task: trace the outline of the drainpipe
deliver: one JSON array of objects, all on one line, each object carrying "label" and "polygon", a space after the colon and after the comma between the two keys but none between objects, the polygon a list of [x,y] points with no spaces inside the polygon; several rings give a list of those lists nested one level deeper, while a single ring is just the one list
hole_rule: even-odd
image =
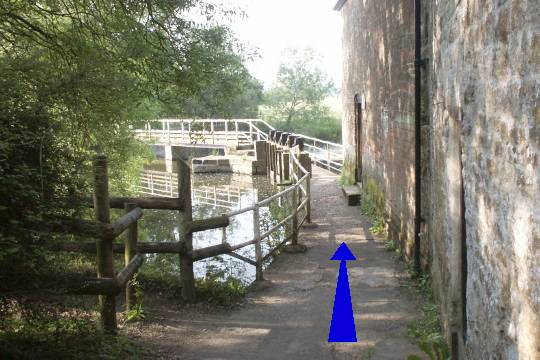
[{"label": "drainpipe", "polygon": [[414,265],[416,272],[420,271],[420,248],[421,212],[421,68],[425,65],[421,55],[421,0],[414,0],[415,24],[415,59],[414,64],[415,70],[414,74],[415,92],[414,99],[415,105],[415,207],[414,230]]}]

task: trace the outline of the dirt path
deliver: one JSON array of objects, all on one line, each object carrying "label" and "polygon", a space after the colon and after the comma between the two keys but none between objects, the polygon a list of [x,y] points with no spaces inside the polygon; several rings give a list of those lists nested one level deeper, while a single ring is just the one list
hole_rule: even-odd
[{"label": "dirt path", "polygon": [[[359,215],[357,207],[347,207],[337,184],[337,178],[322,170],[316,168],[312,184],[313,198],[312,206],[313,220],[318,227],[303,230],[299,241],[309,247],[305,254],[281,254],[265,273],[267,284],[250,292],[245,304],[240,308],[224,312],[194,312],[187,309],[149,309],[153,319],[145,326],[152,329],[139,339],[153,350],[151,357],[174,359],[253,359],[257,360],[270,359],[406,359],[409,354],[418,354],[418,348],[407,340],[405,334],[407,325],[418,314],[413,299],[399,283],[403,275],[389,253],[385,251],[383,242],[374,238],[369,232],[367,221]],[[345,241],[359,261],[349,263],[349,278],[358,339],[358,344],[328,344],[327,340],[339,263],[328,260],[339,244]]]}]

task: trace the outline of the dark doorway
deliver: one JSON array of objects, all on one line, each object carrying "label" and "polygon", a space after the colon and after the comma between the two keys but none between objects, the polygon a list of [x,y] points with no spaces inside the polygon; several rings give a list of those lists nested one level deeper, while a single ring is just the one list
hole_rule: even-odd
[{"label": "dark doorway", "polygon": [[355,94],[354,98],[355,118],[355,139],[356,155],[356,159],[355,178],[356,182],[362,182],[362,114],[363,110],[362,105],[362,100],[359,94]]}]

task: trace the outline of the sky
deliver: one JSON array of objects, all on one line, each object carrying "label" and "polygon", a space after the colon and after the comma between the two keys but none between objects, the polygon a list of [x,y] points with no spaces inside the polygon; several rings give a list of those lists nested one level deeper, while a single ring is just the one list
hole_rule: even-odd
[{"label": "sky", "polygon": [[310,47],[320,54],[323,68],[332,79],[337,87],[341,87],[342,60],[341,36],[342,30],[342,20],[339,12],[332,10],[337,0],[230,0],[223,2],[242,8],[247,15],[245,19],[238,18],[230,26],[244,44],[258,48],[260,58],[247,64],[251,74],[263,82],[266,88],[271,86],[278,70],[283,50],[288,47],[297,48],[303,48]]}]

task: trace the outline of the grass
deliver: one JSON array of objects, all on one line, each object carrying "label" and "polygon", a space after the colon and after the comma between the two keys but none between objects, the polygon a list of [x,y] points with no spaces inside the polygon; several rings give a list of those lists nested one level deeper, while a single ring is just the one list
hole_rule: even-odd
[{"label": "grass", "polygon": [[[198,302],[204,302],[214,306],[233,306],[243,298],[246,293],[247,286],[243,281],[233,276],[231,271],[227,267],[209,264],[204,278],[200,278],[196,279],[196,294]],[[181,285],[178,265],[179,261],[177,256],[159,254],[154,257],[153,261],[147,261],[141,271],[137,276],[137,281],[141,290],[139,296],[143,296],[145,292],[150,293],[157,293],[161,296],[167,297],[178,301],[181,297]],[[214,258],[218,263],[224,260],[220,257]]]},{"label": "grass", "polygon": [[[440,314],[438,305],[434,302],[432,289],[431,278],[429,274],[421,273],[416,272],[411,264],[407,262],[407,272],[409,273],[411,280],[410,286],[414,291],[421,302],[421,315],[419,319],[409,324],[407,328],[407,336],[417,342],[420,349],[432,360],[446,360],[450,358],[449,349],[445,339],[442,333],[442,329],[440,323]],[[408,360],[418,360],[419,358],[413,355],[409,355]]]},{"label": "grass", "polygon": [[370,232],[376,235],[387,235],[384,208],[384,196],[379,188],[374,181],[366,180],[363,189],[363,194],[360,209],[361,213],[369,218],[372,224],[370,228]]}]

